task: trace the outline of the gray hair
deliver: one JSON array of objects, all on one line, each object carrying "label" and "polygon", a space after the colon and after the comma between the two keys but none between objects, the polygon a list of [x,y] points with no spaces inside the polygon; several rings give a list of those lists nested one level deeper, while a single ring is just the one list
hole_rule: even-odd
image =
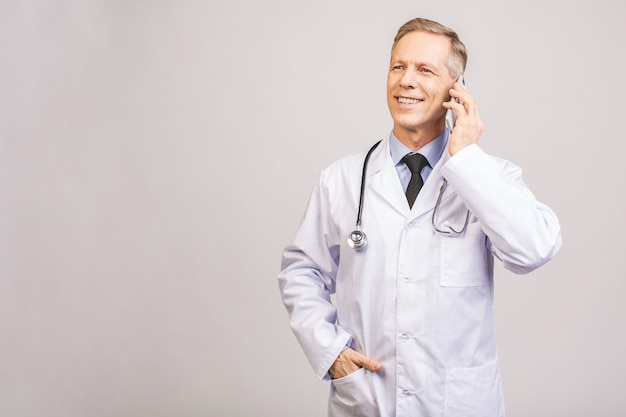
[{"label": "gray hair", "polygon": [[467,51],[465,45],[463,44],[454,30],[437,22],[423,18],[414,18],[400,27],[394,39],[392,47],[392,52],[400,39],[407,34],[414,31],[421,31],[435,34],[444,35],[450,39],[450,56],[448,64],[448,68],[453,78],[456,78],[465,71],[467,60]]}]

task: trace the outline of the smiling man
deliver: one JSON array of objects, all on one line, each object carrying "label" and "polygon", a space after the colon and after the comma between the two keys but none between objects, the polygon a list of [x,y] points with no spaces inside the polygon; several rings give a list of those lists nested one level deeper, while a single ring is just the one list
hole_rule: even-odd
[{"label": "smiling man", "polygon": [[[454,31],[436,22],[417,17],[401,27],[393,43],[387,83],[387,102],[393,122],[392,133],[367,151],[345,157],[322,171],[294,240],[284,249],[279,282],[282,298],[290,317],[290,324],[318,378],[331,381],[329,417],[348,416],[448,417],[459,416],[500,417],[505,415],[493,320],[493,262],[496,257],[508,269],[521,275],[535,269],[554,257],[561,245],[560,227],[554,212],[535,198],[523,181],[518,166],[487,154],[477,145],[484,128],[475,101],[460,84],[467,60],[466,49]],[[457,119],[451,132],[446,126],[446,112],[455,112]]]}]

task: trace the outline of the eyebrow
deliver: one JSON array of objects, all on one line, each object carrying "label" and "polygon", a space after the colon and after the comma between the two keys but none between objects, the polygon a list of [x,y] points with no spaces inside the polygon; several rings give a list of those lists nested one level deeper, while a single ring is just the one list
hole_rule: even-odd
[{"label": "eyebrow", "polygon": [[421,61],[407,62],[412,60],[408,60],[395,57],[391,57],[390,62],[390,64],[397,63],[402,63],[404,64],[409,63],[416,66],[421,67],[427,67],[431,68],[440,69],[441,67],[437,65],[432,62],[425,61],[419,60]]},{"label": "eyebrow", "polygon": [[428,61],[407,61],[400,59],[395,59],[391,58],[389,65],[389,71],[391,71],[394,66],[400,64],[406,67],[413,66],[417,68],[426,68],[430,70],[433,74],[439,77],[442,76],[452,76],[453,72],[449,63],[444,63],[440,66]]}]

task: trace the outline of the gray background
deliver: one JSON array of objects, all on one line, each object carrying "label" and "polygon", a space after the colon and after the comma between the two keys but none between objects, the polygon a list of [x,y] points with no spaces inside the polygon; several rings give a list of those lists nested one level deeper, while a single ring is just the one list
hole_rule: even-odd
[{"label": "gray background", "polygon": [[578,2],[543,0],[510,3],[494,1],[230,1],[4,1],[0,8],[0,415],[13,417],[210,416],[325,416],[327,387],[317,381],[291,333],[276,285],[281,250],[293,236],[318,172],[341,155],[365,148],[388,133],[392,125],[385,102],[385,80],[391,41],[398,27],[413,16],[433,18],[456,29],[470,50],[467,85],[479,103],[486,130],[481,143],[483,149],[521,165],[532,191],[558,213],[563,227],[564,248],[555,260],[529,276],[519,277],[497,268],[496,321],[509,417],[623,416],[626,409],[623,378],[626,371],[624,239],[626,223],[623,176],[623,128],[625,9],[623,1]]}]

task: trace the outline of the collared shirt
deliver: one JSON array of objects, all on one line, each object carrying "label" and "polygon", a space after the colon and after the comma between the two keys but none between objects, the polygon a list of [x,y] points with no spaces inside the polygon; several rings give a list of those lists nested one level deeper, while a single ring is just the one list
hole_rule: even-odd
[{"label": "collared shirt", "polygon": [[425,182],[443,153],[449,134],[448,128],[443,131],[439,136],[416,152],[406,147],[391,131],[390,140],[390,154],[395,166],[403,188],[405,192],[411,177],[411,173],[406,164],[402,162],[402,158],[407,154],[420,153],[428,160],[429,166],[424,167],[421,172],[421,176]]}]

